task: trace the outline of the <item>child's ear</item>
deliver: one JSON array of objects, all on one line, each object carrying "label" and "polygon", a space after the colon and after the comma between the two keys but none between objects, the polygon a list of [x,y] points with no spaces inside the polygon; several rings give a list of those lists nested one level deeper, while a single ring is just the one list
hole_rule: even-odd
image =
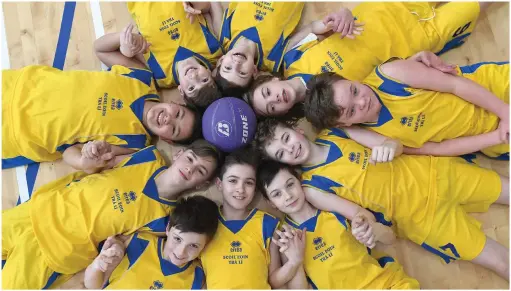
[{"label": "child's ear", "polygon": [[170,224],[167,224],[166,229],[166,235],[169,236],[171,227],[170,228]]},{"label": "child's ear", "polygon": [[254,67],[254,71],[252,76],[255,77],[256,77],[257,73],[258,75],[258,69],[256,64]]},{"label": "child's ear", "polygon": [[221,182],[222,182],[220,178],[216,177],[218,178],[215,178],[215,183],[217,187],[217,188],[221,193],[222,191],[222,186]]},{"label": "child's ear", "polygon": [[180,84],[178,87],[178,90],[181,96],[184,97],[185,93],[184,95],[184,91],[181,86]]},{"label": "child's ear", "polygon": [[181,155],[184,151],[184,149],[182,148],[178,150],[172,157],[172,161],[176,161]]}]

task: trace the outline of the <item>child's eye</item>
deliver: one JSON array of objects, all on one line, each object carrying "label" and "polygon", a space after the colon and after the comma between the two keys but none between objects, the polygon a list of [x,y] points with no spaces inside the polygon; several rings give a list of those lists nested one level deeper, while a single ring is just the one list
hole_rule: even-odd
[{"label": "child's eye", "polygon": [[192,86],[188,88],[188,92],[189,90],[190,92],[194,90],[195,88],[196,87]]},{"label": "child's eye", "polygon": [[187,155],[187,160],[190,162],[192,162],[192,159],[188,156]]},{"label": "child's eye", "polygon": [[227,66],[225,66],[224,69],[229,70],[231,70],[231,67]]},{"label": "child's eye", "polygon": [[290,188],[295,184],[292,182],[288,184],[287,187],[288,188]]},{"label": "child's eye", "polygon": [[289,141],[289,134],[287,134],[284,139],[286,143],[287,142]]},{"label": "child's eye", "polygon": [[278,191],[276,192],[274,192],[272,196],[273,197],[275,198],[276,197],[280,196],[280,192]]},{"label": "child's eye", "polygon": [[354,112],[355,114],[355,109],[353,108],[351,108],[350,113],[350,117],[353,116]]},{"label": "child's eye", "polygon": [[270,108],[270,111],[273,112],[275,111],[275,108],[273,104]]},{"label": "child's eye", "polygon": [[200,247],[198,245],[194,244],[190,245],[194,248],[198,249]]},{"label": "child's eye", "polygon": [[177,111],[179,112],[177,112],[175,117],[178,118],[180,114],[180,110]]},{"label": "child's eye", "polygon": [[247,75],[248,74],[244,72],[240,72],[240,75],[243,76]]},{"label": "child's eye", "polygon": [[231,179],[227,181],[232,184],[236,183],[236,180],[235,179]]},{"label": "child's eye", "polygon": [[282,159],[282,155],[283,155],[282,151],[279,151],[277,154],[277,159],[280,160]]},{"label": "child's eye", "polygon": [[204,82],[202,83],[207,83],[209,80],[210,79],[206,78],[202,80]]},{"label": "child's eye", "polygon": [[255,184],[251,181],[247,181],[246,184],[250,186],[254,185]]},{"label": "child's eye", "polygon": [[181,238],[178,237],[174,237],[174,240],[177,242],[181,242]]}]

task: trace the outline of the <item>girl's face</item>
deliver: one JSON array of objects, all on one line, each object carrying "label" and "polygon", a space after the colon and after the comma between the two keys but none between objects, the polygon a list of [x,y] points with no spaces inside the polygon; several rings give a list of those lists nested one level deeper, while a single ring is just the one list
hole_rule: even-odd
[{"label": "girl's face", "polygon": [[292,87],[286,82],[275,77],[271,81],[264,83],[256,88],[253,94],[253,106],[257,115],[264,116],[276,116],[283,115],[289,111],[296,103],[296,93]]}]

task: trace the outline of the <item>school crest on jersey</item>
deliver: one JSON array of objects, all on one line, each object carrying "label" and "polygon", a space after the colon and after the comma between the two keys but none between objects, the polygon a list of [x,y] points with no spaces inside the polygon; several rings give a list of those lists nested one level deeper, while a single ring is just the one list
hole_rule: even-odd
[{"label": "school crest on jersey", "polygon": [[150,290],[162,289],[163,287],[163,283],[161,281],[157,280],[155,281],[154,281],[152,286],[149,287]]},{"label": "school crest on jersey", "polygon": [[348,157],[348,160],[349,158],[350,162],[353,162],[359,164],[360,162],[360,158],[361,154],[358,152],[351,152]]}]

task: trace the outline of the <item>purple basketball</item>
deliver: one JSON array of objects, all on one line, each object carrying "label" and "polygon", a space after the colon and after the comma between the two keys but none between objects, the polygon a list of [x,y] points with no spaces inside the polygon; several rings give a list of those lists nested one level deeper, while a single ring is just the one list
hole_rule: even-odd
[{"label": "purple basketball", "polygon": [[257,123],[255,114],[251,107],[244,101],[240,99],[231,97],[226,97],[217,100],[210,105],[206,110],[202,118],[202,129],[204,138],[208,141],[216,146],[224,152],[230,152],[248,145],[253,139],[255,132]]}]

